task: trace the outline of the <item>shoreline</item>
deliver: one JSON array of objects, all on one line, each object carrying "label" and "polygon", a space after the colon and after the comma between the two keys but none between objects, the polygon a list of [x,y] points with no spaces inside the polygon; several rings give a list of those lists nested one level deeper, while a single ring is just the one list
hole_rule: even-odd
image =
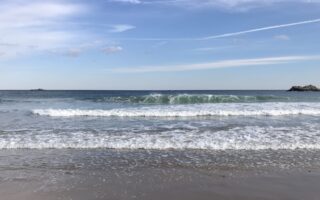
[{"label": "shoreline", "polygon": [[[63,176],[63,180],[52,182],[23,179],[16,179],[10,182],[0,184],[0,192],[2,200],[13,200],[17,199],[32,200],[45,200],[68,199],[86,200],[91,199],[139,199],[143,200],[152,199],[169,199],[167,200],[182,199],[191,200],[196,199],[203,200],[216,199],[220,200],[229,199],[249,200],[258,199],[274,200],[287,199],[317,199],[320,194],[318,187],[320,180],[320,171],[308,172],[295,171],[277,172],[270,172],[266,175],[252,173],[248,172],[244,175],[223,173],[215,175],[210,175],[194,169],[167,169],[165,170],[148,168],[137,171],[135,175],[131,175],[115,172],[106,172],[98,171],[93,175],[85,175],[86,172],[77,174],[69,173],[50,172],[46,171],[46,173],[55,173]],[[35,173],[32,169],[27,173]]]},{"label": "shoreline", "polygon": [[198,151],[194,152],[154,151],[139,150],[134,152],[130,151],[118,151],[102,149],[98,150],[80,150],[72,149],[58,150],[54,149],[48,150],[24,150],[0,150],[0,192],[1,200],[14,200],[18,199],[33,200],[75,199],[79,200],[98,199],[146,199],[184,199],[188,200],[197,199],[201,200],[214,199],[238,199],[242,200],[259,199],[317,199],[320,193],[317,187],[320,183],[319,151],[302,152],[302,150],[290,151],[267,151],[258,153],[254,151],[236,152],[212,152]]}]

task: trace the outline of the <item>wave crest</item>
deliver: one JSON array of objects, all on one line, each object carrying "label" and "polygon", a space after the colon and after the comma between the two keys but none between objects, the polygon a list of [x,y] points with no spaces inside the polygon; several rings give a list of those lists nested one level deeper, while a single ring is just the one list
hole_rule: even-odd
[{"label": "wave crest", "polygon": [[124,97],[126,96],[118,97],[107,97],[95,99],[90,99],[96,102],[108,102],[123,103],[146,104],[192,104],[213,103],[231,103],[262,102],[285,101],[291,100],[287,97],[271,96],[253,96],[231,95],[220,95],[198,94],[178,94],[174,95],[158,94],[149,94],[151,95],[137,96],[132,96]]},{"label": "wave crest", "polygon": [[104,110],[95,110],[73,109],[39,109],[33,110],[33,114],[55,117],[74,117],[81,116],[104,117],[189,117],[212,116],[272,116],[295,115],[320,115],[320,103],[265,103],[261,104],[257,103],[245,104],[208,104],[186,105],[180,105],[156,106],[134,107],[118,109]]}]

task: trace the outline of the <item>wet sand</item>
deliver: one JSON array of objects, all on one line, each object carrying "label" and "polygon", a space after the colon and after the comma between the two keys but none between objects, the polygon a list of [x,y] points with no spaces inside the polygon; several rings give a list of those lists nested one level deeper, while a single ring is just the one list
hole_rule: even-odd
[{"label": "wet sand", "polygon": [[[93,151],[85,150],[49,150],[43,151],[25,150],[1,150],[0,155],[0,200],[43,200],[72,199],[81,200],[104,199],[120,200],[133,199],[147,200],[152,199],[171,200],[183,199],[187,200],[238,199],[248,200],[253,199],[288,199],[292,200],[299,199],[318,200],[320,195],[320,166],[317,158],[320,152],[309,152],[308,157],[300,156],[301,152],[279,153],[273,153],[272,157],[266,151],[259,155],[252,155],[245,157],[250,151],[235,155],[223,152],[215,153],[193,152],[188,154],[176,152],[119,152],[104,150]],[[285,158],[291,158],[296,157],[294,165],[289,165]],[[251,161],[250,165],[245,165],[249,156]],[[217,157],[208,161],[208,157]],[[199,157],[208,154],[203,158]]]}]

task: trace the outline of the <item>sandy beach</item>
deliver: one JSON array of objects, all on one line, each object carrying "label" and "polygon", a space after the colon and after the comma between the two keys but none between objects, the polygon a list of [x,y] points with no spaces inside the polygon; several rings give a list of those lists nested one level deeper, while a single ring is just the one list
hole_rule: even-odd
[{"label": "sandy beach", "polygon": [[[304,199],[315,200],[319,198],[320,171],[317,158],[318,152],[309,152],[309,158],[297,157],[295,165],[289,165],[285,160],[302,152],[290,152],[285,155],[277,152],[266,152],[256,155],[245,152],[234,154],[234,152],[218,152],[214,153],[198,152],[169,152],[165,153],[140,151],[134,152],[104,150],[48,150],[44,151],[30,150],[1,150],[1,164],[0,195],[2,200],[40,200],[73,199],[81,200],[96,199],[140,199],[144,200],[151,199],[184,199],[189,200],[198,199],[202,200],[216,199],[220,200],[229,199],[264,199],[268,200],[291,199]],[[216,157],[207,162],[202,162],[205,156]],[[192,157],[201,155],[202,153],[204,157],[197,160]],[[267,160],[270,155],[275,158],[272,163]],[[237,161],[231,160],[232,156],[238,157]],[[246,163],[249,156],[252,162]]]}]

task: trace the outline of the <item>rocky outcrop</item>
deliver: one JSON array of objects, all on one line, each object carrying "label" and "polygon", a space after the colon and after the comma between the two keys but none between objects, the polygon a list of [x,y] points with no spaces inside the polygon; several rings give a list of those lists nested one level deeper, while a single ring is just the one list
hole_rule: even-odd
[{"label": "rocky outcrop", "polygon": [[297,91],[301,92],[308,91],[316,91],[320,92],[320,88],[315,87],[317,86],[312,85],[308,85],[306,86],[295,86],[291,87],[288,91]]},{"label": "rocky outcrop", "polygon": [[38,89],[32,89],[29,91],[43,91],[45,90],[40,88]]}]

